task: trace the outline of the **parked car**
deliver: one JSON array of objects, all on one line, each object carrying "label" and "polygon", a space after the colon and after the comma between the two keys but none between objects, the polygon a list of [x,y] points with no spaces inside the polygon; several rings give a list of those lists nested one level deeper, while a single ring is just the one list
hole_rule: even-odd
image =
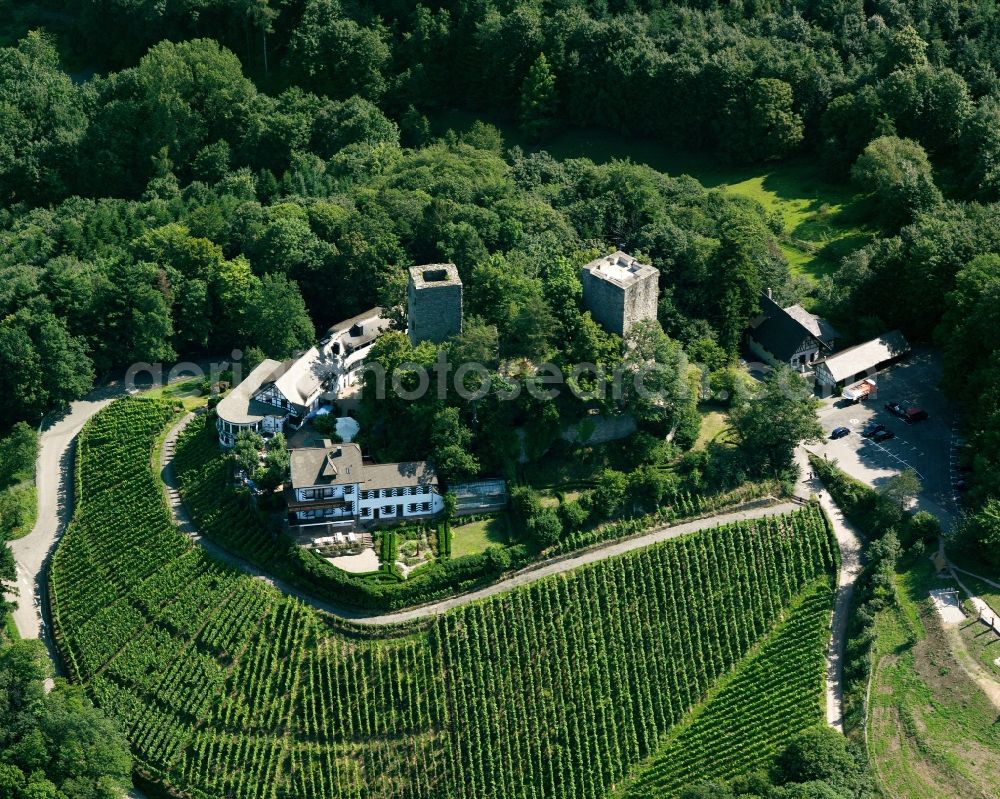
[{"label": "parked car", "polygon": [[886,429],[883,424],[872,421],[865,426],[861,434],[866,438],[871,438],[877,433]]},{"label": "parked car", "polygon": [[849,435],[850,433],[849,428],[841,426],[836,428],[832,431],[830,435],[830,439],[839,439]]},{"label": "parked car", "polygon": [[960,492],[964,492],[968,489],[968,485],[967,480],[961,479],[954,483],[954,487],[955,491]]},{"label": "parked car", "polygon": [[913,423],[929,419],[928,413],[924,409],[917,407],[911,407],[906,410],[903,419],[909,423]]},{"label": "parked car", "polygon": [[901,418],[905,416],[905,409],[899,404],[895,402],[889,402],[884,405],[885,410],[894,415]]},{"label": "parked car", "polygon": [[879,443],[895,438],[895,434],[891,431],[884,429],[874,434],[871,438],[872,440]]}]

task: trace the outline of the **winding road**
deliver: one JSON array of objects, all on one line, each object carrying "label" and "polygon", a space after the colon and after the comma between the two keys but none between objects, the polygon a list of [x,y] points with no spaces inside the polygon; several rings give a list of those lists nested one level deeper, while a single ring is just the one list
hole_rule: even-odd
[{"label": "winding road", "polygon": [[39,440],[39,453],[36,468],[36,481],[38,497],[38,518],[31,533],[10,543],[17,568],[18,596],[7,596],[12,601],[18,601],[12,615],[20,636],[26,639],[40,638],[45,644],[58,672],[60,663],[45,621],[45,568],[59,538],[72,515],[73,495],[73,461],[76,436],[89,419],[115,399],[125,394],[124,383],[113,383],[90,394],[82,400],[74,402],[58,416],[46,418]]},{"label": "winding road", "polygon": [[[73,503],[73,468],[76,437],[86,422],[108,404],[126,393],[124,382],[115,382],[96,390],[80,401],[73,402],[64,412],[47,416],[40,434],[36,476],[38,500],[38,517],[31,533],[10,543],[17,569],[17,595],[7,595],[6,599],[17,603],[11,615],[22,639],[41,639],[46,648],[56,674],[62,674],[62,666],[47,622],[46,581],[48,560],[72,515]],[[147,799],[142,792],[134,788],[126,794],[127,799]],[[50,679],[46,684],[47,691],[53,685]]]},{"label": "winding road", "polygon": [[173,459],[177,437],[195,415],[190,413],[174,426],[165,439],[160,459],[163,481],[166,487],[170,507],[178,527],[215,557],[269,583],[285,593],[295,596],[318,610],[364,625],[393,625],[432,617],[474,601],[523,586],[552,575],[568,572],[583,566],[690,533],[728,523],[785,514],[799,509],[799,505],[791,502],[739,511],[661,528],[638,537],[607,543],[580,553],[561,556],[534,564],[502,580],[472,591],[427,604],[388,613],[355,609],[322,601],[264,573],[252,564],[202,536],[183,506],[173,468]]},{"label": "winding road", "polygon": [[[800,507],[791,502],[729,513],[658,529],[644,535],[601,545],[588,550],[537,563],[495,583],[433,603],[389,613],[371,612],[324,602],[267,575],[243,559],[201,536],[182,503],[173,469],[173,455],[178,434],[195,416],[190,413],[173,427],[166,438],[161,454],[162,475],[170,508],[179,528],[215,557],[269,583],[321,611],[360,624],[385,626],[429,618],[466,604],[599,561],[717,525],[784,514]],[[59,418],[50,421],[41,434],[37,474],[39,517],[31,534],[11,543],[18,569],[19,602],[13,617],[22,638],[42,638],[58,671],[60,662],[46,624],[45,582],[47,562],[72,513],[74,443],[80,430],[91,417],[126,392],[123,383],[113,383],[72,404]],[[819,498],[834,526],[842,558],[828,659],[827,690],[828,723],[842,731],[841,671],[847,616],[855,580],[860,569],[860,543],[857,535],[824,491]],[[820,485],[806,477],[810,471],[806,465],[797,492],[802,498],[819,491]]]},{"label": "winding road", "polygon": [[[580,553],[562,556],[535,564],[493,584],[436,602],[391,613],[368,612],[323,602],[265,574],[251,564],[201,536],[182,503],[173,468],[173,457],[178,435],[195,416],[189,413],[170,430],[162,447],[160,465],[169,507],[179,528],[213,556],[267,582],[319,610],[356,623],[368,625],[391,625],[429,618],[466,604],[590,564],[693,532],[736,521],[755,519],[784,514],[800,508],[791,502],[739,511],[662,528],[641,536],[601,545]],[[85,423],[108,404],[127,393],[123,382],[108,385],[73,403],[59,417],[50,420],[41,433],[36,479],[40,512],[32,533],[10,544],[17,564],[19,595],[13,617],[21,638],[41,638],[58,673],[62,667],[47,624],[46,581],[47,563],[73,512],[74,441]],[[845,632],[851,595],[860,566],[858,537],[824,491],[819,498],[832,523],[840,546],[842,560],[828,656],[827,693],[828,723],[842,732],[842,695],[840,686]],[[804,467],[797,493],[804,498],[818,490],[818,484],[806,478],[808,466]],[[139,791],[130,792],[131,799],[144,799]],[[799,458],[806,456],[800,448]]]}]

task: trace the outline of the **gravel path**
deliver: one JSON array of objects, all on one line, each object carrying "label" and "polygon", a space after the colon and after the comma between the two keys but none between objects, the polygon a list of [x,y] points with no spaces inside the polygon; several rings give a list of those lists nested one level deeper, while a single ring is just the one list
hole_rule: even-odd
[{"label": "gravel path", "polygon": [[800,480],[796,487],[796,494],[806,500],[813,494],[818,495],[822,507],[831,522],[840,550],[841,562],[831,626],[831,636],[827,654],[826,695],[827,724],[843,734],[843,664],[847,626],[855,583],[861,571],[861,537],[856,529],[842,514],[818,478],[814,478],[809,464],[807,450],[800,446],[795,454],[800,470]]},{"label": "gravel path", "polygon": [[731,522],[784,514],[800,509],[796,503],[787,503],[735,512],[658,529],[639,537],[606,544],[580,553],[560,557],[534,564],[496,583],[436,602],[395,612],[384,613],[354,609],[319,600],[294,587],[273,578],[245,560],[201,536],[182,503],[173,469],[173,459],[177,436],[195,416],[190,413],[167,434],[161,455],[162,474],[172,512],[180,528],[212,555],[264,581],[320,610],[361,624],[372,625],[390,625],[432,617],[477,600],[514,589],[555,574],[564,573],[580,567],[689,533]]}]

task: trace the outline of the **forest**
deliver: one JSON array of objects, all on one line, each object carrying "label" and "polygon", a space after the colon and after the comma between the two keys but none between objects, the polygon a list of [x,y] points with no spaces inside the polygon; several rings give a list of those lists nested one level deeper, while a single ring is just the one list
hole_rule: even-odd
[{"label": "forest", "polygon": [[[646,340],[646,351],[676,366],[670,413],[653,421],[693,440],[695,419],[680,357],[698,363],[705,377],[732,364],[761,289],[772,287],[788,302],[800,300],[861,333],[899,326],[913,342],[936,342],[947,351],[951,389],[966,408],[975,504],[991,511],[966,530],[970,541],[1000,540],[996,459],[998,362],[988,339],[995,326],[1000,225],[996,225],[1000,150],[999,10],[989,0],[756,0],[752,2],[446,2],[421,5],[310,0],[49,0],[23,8],[8,1],[0,68],[0,427],[32,422],[128,364],[232,351],[285,358],[330,324],[375,304],[400,303],[408,264],[453,260],[468,285],[468,335],[455,352],[496,364],[515,360],[614,363],[622,350],[580,310],[574,271],[592,253],[620,247],[647,257],[661,270],[660,324],[667,337]],[[546,138],[559,128],[599,127],[733,163],[807,157],[864,198],[856,212],[880,235],[844,257],[837,271],[814,284],[792,276],[777,241],[783,221],[753,202],[627,161],[555,160],[544,151]],[[485,122],[442,136],[432,122],[452,107],[520,129],[531,150],[507,147],[497,127]],[[517,408],[512,421],[571,422],[580,407]],[[459,444],[465,434],[446,418],[440,436]],[[477,433],[480,452],[503,452]],[[374,428],[370,445],[391,453]],[[409,353],[383,352],[390,363]]]},{"label": "forest", "polygon": [[[399,306],[408,265],[454,261],[467,288],[465,333],[439,350],[389,333],[375,351],[384,366],[474,358],[515,384],[530,382],[530,364],[657,362],[668,404],[653,407],[632,396],[598,410],[627,411],[641,422],[635,450],[673,434],[672,448],[689,449],[697,437],[699,388],[732,387],[744,332],[764,289],[836,321],[852,339],[899,326],[911,342],[944,351],[947,390],[959,406],[969,487],[957,543],[1000,569],[1000,147],[1000,7],[992,0],[396,0],[0,0],[0,540],[26,533],[35,519],[32,473],[40,421],[131,364],[206,357],[284,358],[312,343],[329,325],[376,305]],[[676,760],[659,736],[687,710],[651,701],[666,684],[629,674],[637,706],[620,700],[611,669],[643,655],[661,604],[675,615],[708,612],[674,604],[677,552],[700,550],[706,575],[720,575],[716,561],[758,563],[742,527],[713,532],[719,553],[694,539],[641,556],[660,582],[651,593],[635,589],[630,559],[443,618],[424,638],[392,640],[390,660],[369,642],[330,629],[298,605],[189,551],[158,504],[161,487],[139,469],[170,410],[123,404],[103,417],[108,444],[132,449],[91,468],[93,487],[120,502],[146,501],[130,525],[93,503],[57,554],[54,581],[70,667],[94,678],[86,690],[113,718],[130,720],[125,737],[96,710],[80,687],[42,688],[49,673],[40,647],[1,634],[0,797],[118,797],[135,761],[157,777],[242,796],[267,793],[271,769],[290,766],[289,796],[325,792],[339,779],[347,796],[361,790],[357,759],[382,776],[381,795],[396,795],[402,773],[478,796],[498,772],[512,796],[574,784],[574,795],[598,796],[646,757],[632,792],[680,786],[700,764]],[[759,202],[627,159],[555,158],[545,147],[560,131],[593,129],[732,167],[809,163],[851,194],[853,221],[871,232],[820,278],[793,271],[781,246],[788,222]],[[425,457],[428,441],[445,476],[463,477],[510,462],[513,428],[527,430],[529,467],[587,407],[570,401],[542,403],[527,395],[516,402],[363,405],[365,446],[383,458]],[[790,447],[813,427],[778,430],[779,392],[772,382],[754,407],[730,407],[740,460],[685,456],[683,495],[791,473]],[[617,247],[647,259],[661,271],[659,321],[622,342],[596,325],[580,304],[579,265]],[[690,789],[690,796],[830,797],[826,780],[847,797],[867,791],[842,741],[825,771],[802,768],[791,748],[775,773]],[[739,607],[759,637],[810,577],[830,569],[818,521],[808,516],[813,557],[791,551],[782,527],[763,539],[801,566],[794,586],[769,573],[760,592],[744,581],[713,596],[719,615]],[[679,624],[682,637],[658,640],[693,663],[693,676],[663,656],[648,662],[692,701],[753,642]],[[675,741],[710,739],[721,729],[776,749],[792,730],[786,718],[737,727],[725,694]],[[594,674],[533,658],[532,647],[576,657],[595,645],[582,614],[548,625],[556,600],[584,609],[614,607]],[[444,690],[480,701],[478,736],[453,745],[440,737]],[[827,601],[823,586],[777,634],[797,637],[805,674],[821,671],[804,653],[821,633]],[[862,600],[867,614],[893,575],[895,536],[870,548]],[[341,715],[337,676],[366,670],[380,672],[406,714],[382,713],[394,697],[362,689]],[[655,505],[672,487],[647,468],[628,475],[627,490]],[[555,513],[516,497],[515,517],[549,535]],[[501,715],[496,697],[516,687],[532,698],[529,716]],[[495,635],[529,663],[533,668],[498,669],[488,646]],[[737,675],[734,689],[775,673],[769,648]],[[598,507],[624,506],[626,476],[610,469]],[[560,741],[575,737],[608,773],[587,774]],[[523,752],[521,729],[549,734],[552,756]],[[511,610],[537,637],[520,640],[497,609]],[[271,739],[250,723],[260,700],[267,727],[295,734]],[[0,545],[0,583],[17,579],[10,549]],[[869,652],[872,628],[860,625],[850,647]],[[478,121],[455,132],[444,121],[456,110]],[[582,519],[559,518],[571,542]],[[293,650],[302,656],[283,671],[272,666]],[[455,666],[453,682],[438,680],[437,666]],[[765,687],[778,702],[787,686],[772,680]]]}]

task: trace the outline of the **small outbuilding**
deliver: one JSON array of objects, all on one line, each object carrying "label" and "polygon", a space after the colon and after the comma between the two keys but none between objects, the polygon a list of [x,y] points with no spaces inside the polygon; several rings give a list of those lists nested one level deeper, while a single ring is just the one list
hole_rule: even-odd
[{"label": "small outbuilding", "polygon": [[849,348],[816,364],[815,375],[817,385],[831,389],[845,386],[872,375],[880,369],[891,364],[910,351],[910,345],[899,330],[894,330],[868,342]]}]

